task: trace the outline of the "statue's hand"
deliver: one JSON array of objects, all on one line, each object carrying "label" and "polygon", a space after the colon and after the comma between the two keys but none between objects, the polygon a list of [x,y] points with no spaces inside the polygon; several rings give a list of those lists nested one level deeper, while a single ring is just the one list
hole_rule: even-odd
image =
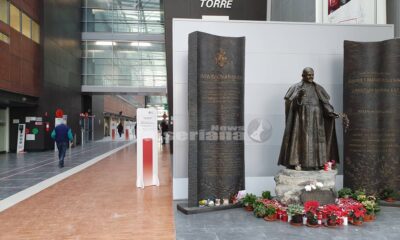
[{"label": "statue's hand", "polygon": [[340,115],[338,113],[332,112],[330,114],[329,112],[329,116],[333,118],[339,118]]},{"label": "statue's hand", "polygon": [[306,90],[302,88],[302,89],[299,90],[297,96],[300,100],[301,99],[306,95]]}]

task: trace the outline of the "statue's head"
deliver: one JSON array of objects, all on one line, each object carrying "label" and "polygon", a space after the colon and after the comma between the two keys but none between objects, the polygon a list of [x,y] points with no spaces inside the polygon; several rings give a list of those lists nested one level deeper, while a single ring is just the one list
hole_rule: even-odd
[{"label": "statue's head", "polygon": [[303,69],[303,73],[302,74],[303,80],[308,82],[312,83],[314,79],[314,71],[311,67],[307,67]]}]

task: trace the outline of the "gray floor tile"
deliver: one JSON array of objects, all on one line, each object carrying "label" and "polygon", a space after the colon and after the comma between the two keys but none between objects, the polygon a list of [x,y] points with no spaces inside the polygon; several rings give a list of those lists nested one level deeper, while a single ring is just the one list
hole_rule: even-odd
[{"label": "gray floor tile", "polygon": [[219,240],[224,239],[230,240],[235,239],[254,239],[285,240],[318,240],[322,239],[327,240],[374,240],[399,239],[400,233],[400,225],[398,222],[400,218],[400,208],[387,207],[383,207],[376,221],[369,223],[364,223],[364,225],[359,227],[353,226],[341,226],[334,229],[323,227],[317,229],[305,227],[295,227],[283,222],[267,222],[262,219],[255,218],[252,214],[241,209],[236,209],[192,215],[185,215],[177,211],[175,202],[175,222],[177,239],[212,239],[214,233]]}]

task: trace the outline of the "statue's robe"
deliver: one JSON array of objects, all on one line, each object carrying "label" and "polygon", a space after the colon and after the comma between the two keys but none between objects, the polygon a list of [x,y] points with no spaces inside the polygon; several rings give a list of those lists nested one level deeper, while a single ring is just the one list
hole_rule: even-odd
[{"label": "statue's robe", "polygon": [[[288,167],[292,167],[300,164],[303,169],[312,168],[321,168],[327,161],[334,160],[339,163],[339,159],[334,117],[330,116],[334,111],[333,106],[329,103],[330,97],[323,87],[315,83],[310,83],[302,80],[301,82],[291,86],[285,96],[285,109],[286,125],[278,163],[278,164]],[[300,89],[305,89],[305,95],[301,100],[297,97]]]}]

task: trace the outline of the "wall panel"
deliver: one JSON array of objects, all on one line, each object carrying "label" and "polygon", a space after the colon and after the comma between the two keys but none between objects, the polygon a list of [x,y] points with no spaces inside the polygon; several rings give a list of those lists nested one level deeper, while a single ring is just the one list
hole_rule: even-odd
[{"label": "wall panel", "polygon": [[[277,23],[234,21],[207,21],[184,19],[174,20],[173,31],[174,40],[173,45],[174,89],[179,96],[174,96],[174,135],[178,136],[188,131],[187,90],[187,70],[188,34],[195,31],[201,31],[217,35],[237,37],[246,36],[245,95],[245,131],[252,120],[262,120],[269,126],[265,129],[270,132],[270,137],[265,141],[260,143],[253,141],[245,132],[245,163],[246,189],[256,189],[246,178],[270,180],[268,186],[274,186],[273,177],[281,167],[277,166],[278,156],[284,129],[284,102],[283,98],[290,85],[300,81],[303,68],[309,66],[315,69],[315,81],[323,86],[331,96],[331,101],[337,112],[342,112],[343,76],[343,40],[368,41],[376,41],[393,38],[393,26],[383,25],[327,25],[304,23]],[[179,137],[174,139],[174,181],[187,178],[187,171],[188,141]],[[341,121],[336,123],[341,160],[343,160],[343,139]],[[272,191],[275,189],[263,189]],[[177,195],[182,196],[178,191]]]}]

